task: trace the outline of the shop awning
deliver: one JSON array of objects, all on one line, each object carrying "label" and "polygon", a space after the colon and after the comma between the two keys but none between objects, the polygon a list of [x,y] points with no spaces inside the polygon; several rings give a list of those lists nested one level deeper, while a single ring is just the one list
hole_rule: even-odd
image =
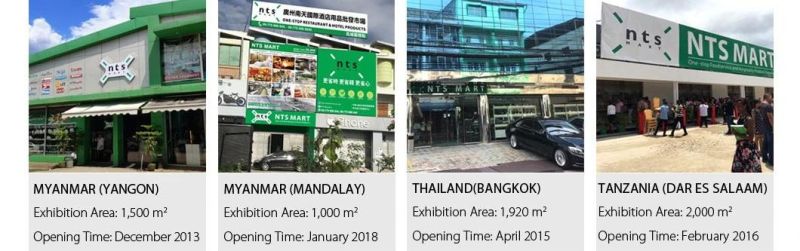
[{"label": "shop awning", "polygon": [[205,98],[195,98],[193,99],[181,99],[159,100],[150,101],[146,105],[142,107],[142,113],[162,112],[173,111],[180,111],[201,110],[205,110]]},{"label": "shop awning", "polygon": [[93,105],[77,106],[70,109],[61,114],[63,118],[89,117],[94,116],[124,115],[136,115],[140,107],[147,102],[136,102],[134,103],[121,103],[117,104],[97,105]]}]

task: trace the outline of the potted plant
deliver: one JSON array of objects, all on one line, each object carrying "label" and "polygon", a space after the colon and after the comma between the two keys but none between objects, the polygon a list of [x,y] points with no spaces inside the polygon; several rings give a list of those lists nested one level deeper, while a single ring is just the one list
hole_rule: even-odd
[{"label": "potted plant", "polygon": [[74,149],[74,145],[73,132],[66,126],[65,121],[60,114],[53,114],[51,118],[50,117],[51,124],[55,125],[52,131],[54,139],[57,141],[58,152],[66,154],[64,158],[65,163],[65,167],[69,168],[73,166],[76,155],[71,150]]},{"label": "potted plant", "polygon": [[156,167],[158,152],[160,144],[159,145],[159,140],[162,133],[154,128],[152,125],[142,125],[142,130],[136,132],[135,134],[140,143],[141,160],[140,161],[140,168],[144,170],[144,159],[146,155],[149,159],[147,169],[149,171],[154,171]]}]

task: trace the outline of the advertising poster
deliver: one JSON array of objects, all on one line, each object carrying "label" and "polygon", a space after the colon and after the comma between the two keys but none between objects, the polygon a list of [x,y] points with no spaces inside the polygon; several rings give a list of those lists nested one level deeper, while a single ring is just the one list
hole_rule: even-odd
[{"label": "advertising poster", "polygon": [[182,38],[170,40],[163,40],[162,45],[162,50],[164,70],[164,81],[169,82],[197,79],[202,79],[202,62],[204,46],[199,36],[188,36]]},{"label": "advertising poster", "polygon": [[54,81],[56,92],[57,94],[61,94],[65,92],[66,86],[67,75],[66,70],[61,69],[63,70],[57,70],[55,74]]},{"label": "advertising poster", "polygon": [[[265,113],[269,111],[281,111],[301,113],[306,113],[312,116],[316,109],[317,67],[316,48],[296,45],[256,42],[252,42],[250,51],[249,60],[247,86],[247,110],[253,109]],[[276,122],[280,124],[279,120],[248,119],[246,123],[257,124],[273,124],[268,122]]]},{"label": "advertising poster", "polygon": [[43,78],[41,81],[41,95],[44,96],[46,95],[50,95],[51,88],[52,78]]},{"label": "advertising poster", "polygon": [[376,112],[376,53],[347,50],[328,49],[320,48],[319,53],[320,68],[318,80],[318,97],[317,112],[324,113],[366,116],[375,116]]},{"label": "advertising poster", "polygon": [[298,6],[285,4],[254,1],[252,8],[252,17],[249,25],[255,27],[259,27],[316,33],[365,39],[367,38],[368,28],[367,15],[365,14]]}]

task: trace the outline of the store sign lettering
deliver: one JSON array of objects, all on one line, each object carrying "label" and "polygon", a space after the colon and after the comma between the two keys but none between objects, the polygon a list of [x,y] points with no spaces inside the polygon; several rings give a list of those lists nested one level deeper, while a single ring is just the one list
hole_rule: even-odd
[{"label": "store sign lettering", "polygon": [[359,38],[367,38],[368,28],[367,14],[340,11],[291,5],[279,3],[273,3],[257,1],[253,1],[252,10],[253,15],[250,21],[251,26],[295,31],[316,33]]},{"label": "store sign lettering", "polygon": [[314,114],[310,113],[300,112],[276,111],[272,110],[248,109],[246,113],[246,122],[249,124],[278,125],[291,126],[313,126],[315,122],[314,118]]},{"label": "store sign lettering", "polygon": [[602,9],[601,58],[654,64],[709,71],[766,77],[772,78],[774,65],[774,55],[773,50],[697,29],[684,25],[604,3]]},{"label": "store sign lettering", "polygon": [[438,94],[436,93],[444,94],[448,93],[465,94],[482,94],[487,93],[487,88],[486,84],[480,83],[474,83],[458,84],[456,85],[439,83],[433,82],[435,83],[413,83],[410,85],[409,92],[412,94]]},{"label": "store sign lettering", "polygon": [[738,74],[771,77],[773,76],[774,60],[774,55],[773,50],[743,42],[683,25],[680,25],[681,45],[680,66],[684,68],[731,73]]},{"label": "store sign lettering", "polygon": [[101,76],[100,81],[101,85],[104,85],[109,78],[118,77],[125,77],[130,83],[136,75],[129,69],[130,65],[134,59],[133,55],[128,55],[123,61],[115,63],[108,63],[105,59],[101,60],[100,64],[106,72]]}]

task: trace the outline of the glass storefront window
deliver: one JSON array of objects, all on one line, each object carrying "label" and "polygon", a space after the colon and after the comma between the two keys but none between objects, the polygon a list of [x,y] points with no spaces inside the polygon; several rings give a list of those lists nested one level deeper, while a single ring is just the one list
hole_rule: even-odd
[{"label": "glass storefront window", "polygon": [[189,111],[167,112],[169,130],[168,139],[168,148],[170,152],[169,163],[183,165],[194,165],[196,164],[205,165],[205,151],[206,147],[205,134],[205,116],[204,111]]},{"label": "glass storefront window", "polygon": [[[643,95],[643,84],[639,82],[597,80],[597,98],[596,103],[597,111],[597,130],[606,130],[614,128],[616,126],[620,126],[625,130],[633,130],[636,125],[635,120],[637,116],[633,116],[629,111],[636,108],[636,104]],[[617,102],[617,100],[622,101],[623,107],[623,111],[617,111],[618,113],[622,112],[623,116],[617,116],[617,121],[608,121],[607,110],[608,105]]]},{"label": "glass storefront window", "polygon": [[205,78],[205,34],[195,34],[175,39],[165,39],[161,42],[163,82],[173,82],[189,80],[201,80]]},{"label": "glass storefront window", "polygon": [[480,130],[481,124],[478,109],[478,95],[465,95],[463,96],[416,96],[412,97],[413,112],[411,130],[414,134],[414,142],[415,146],[420,146],[441,145],[474,142],[480,142]]},{"label": "glass storefront window", "polygon": [[[67,121],[57,122],[53,122],[53,115],[61,113],[69,108],[63,107],[58,107],[56,108],[50,108],[34,109],[29,111],[29,154],[65,154],[76,150],[74,148],[77,132],[76,125]],[[69,133],[71,144],[62,144],[62,140],[56,137],[56,131],[64,129]]]},{"label": "glass storefront window", "polygon": [[506,138],[505,131],[510,123],[517,119],[525,117],[541,117],[541,97],[537,95],[535,96],[490,96],[488,97],[491,134],[492,139],[501,139]]}]

